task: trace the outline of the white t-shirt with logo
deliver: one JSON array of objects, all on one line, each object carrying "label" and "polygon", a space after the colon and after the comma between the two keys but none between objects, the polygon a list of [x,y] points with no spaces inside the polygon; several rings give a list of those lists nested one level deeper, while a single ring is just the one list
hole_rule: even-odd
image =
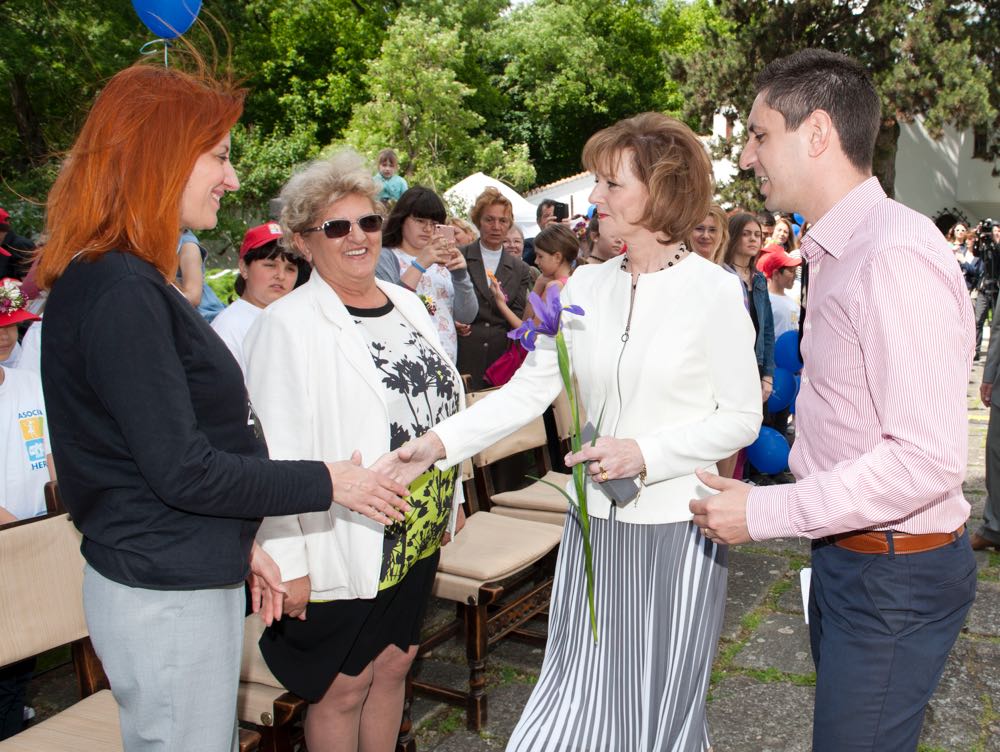
[{"label": "white t-shirt with logo", "polygon": [[0,436],[4,437],[0,449],[0,471],[4,472],[0,486],[0,505],[20,520],[45,514],[44,485],[50,480],[47,457],[50,451],[47,438],[47,425],[40,378],[36,373],[26,370],[3,368],[4,380],[0,387]]},{"label": "white t-shirt with logo", "polygon": [[233,354],[245,376],[246,368],[243,347],[243,343],[247,333],[262,311],[262,309],[239,298],[216,316],[211,323],[212,327],[224,342]]},{"label": "white t-shirt with logo", "polygon": [[792,298],[786,295],[776,295],[769,292],[769,297],[773,314],[774,328],[774,334],[775,340],[788,330],[798,330],[798,326],[800,307]]}]

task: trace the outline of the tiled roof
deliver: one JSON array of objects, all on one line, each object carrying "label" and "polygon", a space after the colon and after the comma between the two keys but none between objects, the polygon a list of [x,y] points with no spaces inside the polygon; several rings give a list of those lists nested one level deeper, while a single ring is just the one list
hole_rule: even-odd
[{"label": "tiled roof", "polygon": [[541,192],[556,186],[564,184],[590,174],[589,171],[584,171],[558,180],[532,189],[523,195],[527,197]]}]

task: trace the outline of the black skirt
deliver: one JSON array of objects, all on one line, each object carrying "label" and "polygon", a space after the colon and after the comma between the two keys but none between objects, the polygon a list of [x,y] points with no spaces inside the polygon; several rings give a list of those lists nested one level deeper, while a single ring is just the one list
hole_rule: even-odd
[{"label": "black skirt", "polygon": [[440,555],[439,551],[415,563],[400,583],[379,592],[375,598],[342,600],[308,604],[306,620],[284,618],[265,630],[259,642],[261,652],[269,668],[286,689],[310,702],[319,702],[338,673],[357,676],[389,645],[393,644],[405,651],[420,642],[420,633]]}]

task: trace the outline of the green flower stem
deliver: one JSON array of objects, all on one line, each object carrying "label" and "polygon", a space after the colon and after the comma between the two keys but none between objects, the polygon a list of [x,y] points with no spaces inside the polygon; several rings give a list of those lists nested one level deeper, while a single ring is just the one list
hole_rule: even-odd
[{"label": "green flower stem", "polygon": [[[592,632],[595,644],[598,640],[594,593],[593,558],[590,531],[590,524],[587,503],[585,469],[582,462],[573,466],[573,475],[576,494],[578,512],[583,540],[589,612]],[[559,369],[569,401],[574,430],[571,439],[571,447],[574,453],[581,451],[582,446],[578,396],[574,388],[568,351],[563,333],[560,329],[555,336]]]}]

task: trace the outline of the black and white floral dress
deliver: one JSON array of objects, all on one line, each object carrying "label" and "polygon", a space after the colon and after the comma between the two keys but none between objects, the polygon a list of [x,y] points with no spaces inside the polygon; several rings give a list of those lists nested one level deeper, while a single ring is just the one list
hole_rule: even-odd
[{"label": "black and white floral dress", "polygon": [[[348,306],[348,311],[361,330],[385,390],[389,415],[390,447],[393,451],[409,440],[417,438],[458,410],[460,393],[454,381],[452,369],[404,317],[390,303],[375,309],[359,309]],[[457,467],[442,471],[433,466],[411,484],[409,503],[412,509],[404,521],[386,528],[380,590],[399,583],[416,562],[436,553],[448,524],[456,485]]]}]

